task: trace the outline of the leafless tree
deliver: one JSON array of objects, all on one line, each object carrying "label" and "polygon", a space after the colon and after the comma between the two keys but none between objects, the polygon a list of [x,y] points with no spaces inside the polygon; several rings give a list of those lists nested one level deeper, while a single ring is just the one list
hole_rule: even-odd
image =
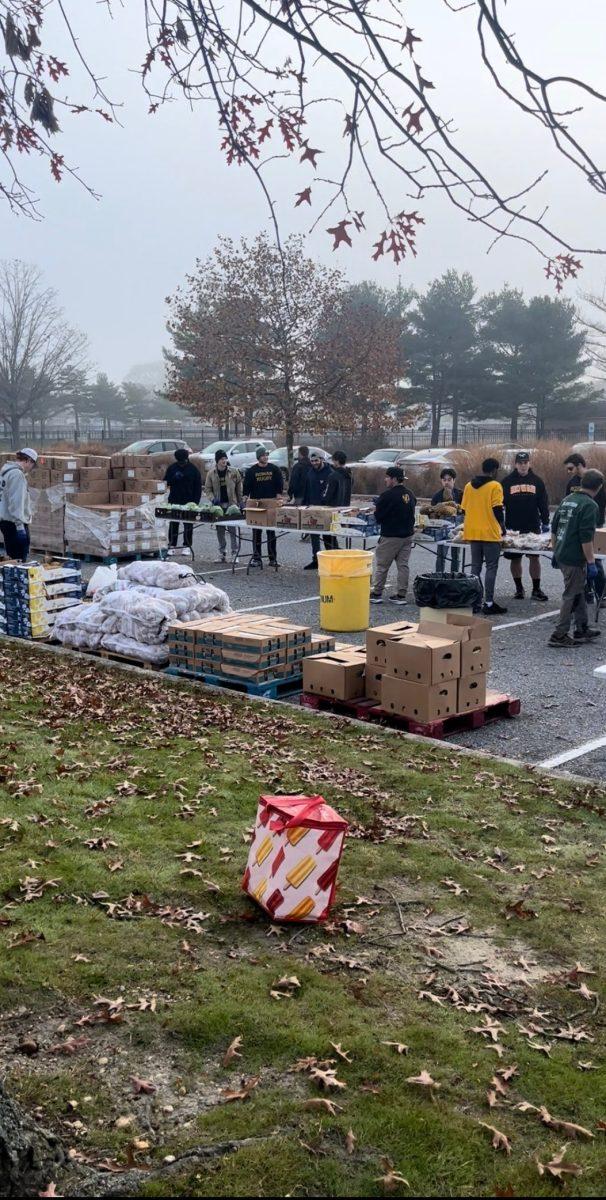
[{"label": "leafless tree", "polygon": [[[422,202],[437,190],[469,220],[488,231],[491,245],[503,238],[516,238],[536,248],[557,289],[581,268],[580,255],[606,253],[603,246],[583,245],[580,232],[574,240],[552,225],[538,195],[547,171],[539,167],[530,178],[516,180],[503,192],[465,148],[465,136],[432,99],[435,90],[422,65],[423,31],[409,28],[402,0],[230,0],[218,6],[214,0],[142,0],[142,29],[148,40],[141,74],[153,114],[166,99],[185,98],[193,108],[207,101],[215,107],[223,150],[230,163],[248,165],[264,193],[280,245],[277,205],[271,193],[272,172],[281,158],[301,164],[302,186],[293,196],[294,205],[311,207],[314,227],[333,211],[332,224],[325,227],[336,249],[366,235],[362,196],[370,188],[382,207],[383,219],[371,237],[374,260],[390,254],[396,263],[415,251],[419,228],[424,222]],[[18,152],[46,154],[56,179],[68,169],[56,146],[60,112],[93,113],[110,122],[116,112],[84,55],[76,26],[83,10],[79,0],[0,0],[0,20],[8,59],[0,69],[0,146],[8,172],[1,189],[14,207],[35,213],[35,200],[16,172]],[[452,13],[453,39],[463,78],[466,56],[478,56],[498,91],[530,122],[543,128],[546,139],[595,193],[606,194],[606,169],[579,130],[578,114],[588,106],[599,117],[606,95],[584,79],[549,72],[523,57],[517,33],[524,33],[524,15],[517,14],[521,29],[509,29],[508,0],[433,0],[423,17],[429,30],[439,2]],[[66,100],[58,94],[71,65],[57,59],[46,44],[45,17],[50,9],[59,10],[77,56],[90,75],[92,96],[88,103]],[[343,134],[341,155],[322,145],[322,130],[340,122]]]},{"label": "leafless tree", "polygon": [[20,438],[20,427],[23,419],[44,420],[69,389],[86,362],[87,342],[85,335],[67,324],[53,289],[44,287],[40,271],[34,266],[15,260],[0,262],[0,418],[9,428],[13,447],[17,448]]}]

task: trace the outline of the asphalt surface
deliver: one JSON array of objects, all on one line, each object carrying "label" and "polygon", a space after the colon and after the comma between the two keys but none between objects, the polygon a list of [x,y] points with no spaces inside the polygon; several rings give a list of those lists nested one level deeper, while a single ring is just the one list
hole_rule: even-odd
[{"label": "asphalt surface", "polygon": [[[489,687],[520,698],[523,707],[519,718],[491,723],[484,728],[450,737],[451,742],[538,764],[599,737],[606,734],[604,683],[593,677],[592,670],[606,660],[606,617],[603,637],[567,652],[548,648],[547,642],[554,624],[562,589],[562,575],[553,569],[548,559],[542,559],[542,583],[550,601],[544,604],[531,599],[526,560],[524,570],[527,599],[515,600],[508,561],[500,561],[496,599],[508,608],[507,614],[495,619]],[[273,569],[265,562],[264,570],[246,573],[244,558],[235,571],[218,561],[216,530],[199,526],[194,533],[194,570],[227,592],[234,610],[267,610],[319,629],[318,573],[302,569],[311,558],[310,545],[302,543],[298,533],[289,533],[278,540],[279,571]],[[557,768],[601,780],[606,779],[606,744]],[[375,625],[419,616],[413,599],[404,608],[387,602],[372,606],[371,619]],[[411,557],[411,577],[433,569],[435,557],[423,547],[416,547]],[[364,633],[344,634],[342,640],[364,643]],[[395,589],[391,575],[384,595]]]}]

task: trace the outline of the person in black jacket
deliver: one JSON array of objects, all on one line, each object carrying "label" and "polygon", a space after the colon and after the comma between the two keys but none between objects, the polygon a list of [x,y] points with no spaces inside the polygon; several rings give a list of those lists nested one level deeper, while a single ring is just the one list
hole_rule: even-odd
[{"label": "person in black jacket", "polygon": [[341,450],[335,450],[331,460],[332,471],[329,477],[326,490],[325,505],[341,508],[349,506],[351,502],[352,486],[352,475],[350,470],[346,465],[347,460],[345,452]]},{"label": "person in black jacket", "polygon": [[[580,453],[572,452],[564,461],[568,475],[566,490],[567,495],[582,488],[582,477],[586,467],[586,461]],[[603,484],[594,498],[599,510],[598,527],[603,527],[606,520],[606,489]]]},{"label": "person in black jacket", "polygon": [[[333,472],[329,464],[322,459],[316,452],[310,455],[311,469],[308,474],[305,485],[304,500],[304,505],[322,506],[327,504],[326,495],[329,481]],[[316,570],[318,566],[317,554],[320,548],[320,534],[311,534],[312,560],[305,566],[304,570]],[[337,548],[336,539],[330,535],[323,535],[324,549],[331,550]]]},{"label": "person in black jacket", "polygon": [[[275,464],[269,463],[268,451],[262,446],[258,446],[256,453],[257,463],[247,469],[244,478],[244,495],[246,499],[275,499],[283,495],[284,485],[284,480],[281,469]],[[253,553],[250,565],[262,566],[262,529],[253,529]],[[267,535],[268,558],[271,565],[277,566],[277,556],[276,551],[277,545],[275,532],[268,530]]]},{"label": "person in black jacket", "polygon": [[[444,503],[452,503],[460,505],[463,493],[455,486],[456,472],[453,467],[447,466],[440,471],[441,488],[431,497],[431,505],[435,506]],[[443,573],[445,569],[447,554],[450,549],[451,561],[451,570],[456,573],[459,569],[459,549],[450,542],[438,543],[436,559],[436,571]]]},{"label": "person in black jacket", "polygon": [[304,503],[305,485],[307,477],[311,469],[309,446],[303,445],[298,448],[297,460],[293,465],[290,474],[288,484],[288,494],[289,498],[295,505],[300,506]]},{"label": "person in black jacket", "polygon": [[[548,532],[550,528],[549,502],[545,484],[533,471],[530,465],[530,454],[526,451],[519,451],[515,457],[513,471],[502,480],[506,528],[521,533],[533,533]],[[541,571],[540,558],[536,556],[529,556],[529,571],[532,582],[532,598],[541,601],[547,601],[549,597],[541,590]],[[525,594],[522,579],[522,555],[506,551],[504,557],[510,559],[512,575],[516,589],[515,599],[524,599]]]},{"label": "person in black jacket", "polygon": [[[168,502],[172,504],[186,504],[192,502],[199,503],[202,492],[202,480],[201,473],[195,465],[189,462],[189,451],[183,448],[175,450],[175,462],[170,465],[165,474],[165,481],[169,487]],[[179,522],[172,520],[169,524],[168,538],[169,544],[169,554],[176,553],[179,530]],[[193,531],[194,527],[192,523],[184,523],[184,552],[192,554]]]},{"label": "person in black jacket", "polygon": [[375,554],[375,569],[371,592],[371,601],[380,602],[391,564],[395,561],[397,569],[397,591],[388,599],[397,604],[406,603],[409,575],[409,561],[413,543],[416,497],[404,485],[404,471],[399,467],[389,467],[386,471],[386,490],[379,496],[375,506],[376,519],[381,531]]}]

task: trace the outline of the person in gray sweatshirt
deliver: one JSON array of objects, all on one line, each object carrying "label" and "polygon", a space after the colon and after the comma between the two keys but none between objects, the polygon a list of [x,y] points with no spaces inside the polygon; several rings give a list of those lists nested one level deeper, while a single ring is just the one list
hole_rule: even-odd
[{"label": "person in gray sweatshirt", "polygon": [[26,476],[36,465],[38,458],[37,452],[30,448],[25,448],[17,452],[15,461],[6,462],[0,471],[0,529],[4,542],[6,553],[9,558],[25,562],[29,553],[29,528],[32,512],[28,485]]}]

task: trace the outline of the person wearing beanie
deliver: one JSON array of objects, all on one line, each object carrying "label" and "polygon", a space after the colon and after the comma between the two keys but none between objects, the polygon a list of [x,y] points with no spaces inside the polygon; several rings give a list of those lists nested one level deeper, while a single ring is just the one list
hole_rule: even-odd
[{"label": "person wearing beanie", "polygon": [[31,448],[27,447],[17,452],[15,461],[5,463],[0,472],[0,531],[4,540],[7,557],[23,562],[27,560],[30,545],[29,528],[32,512],[27,476],[34,468],[38,460],[37,452]]},{"label": "person wearing beanie", "polygon": [[[199,470],[194,464],[189,462],[189,451],[184,448],[179,448],[174,453],[175,462],[168,467],[164,477],[169,489],[168,503],[183,505],[192,502],[199,503],[202,492],[202,478]],[[169,553],[174,555],[177,551],[177,546],[179,530],[179,522],[172,520],[169,524],[168,540],[169,544]],[[185,554],[192,555],[193,523],[184,523],[183,550]]]},{"label": "person wearing beanie", "polygon": [[[269,454],[265,446],[259,446],[256,451],[257,463],[246,470],[244,478],[244,499],[261,500],[275,499],[283,495],[284,487],[284,479],[281,469],[275,464],[269,463]],[[262,529],[253,529],[253,554],[249,565],[262,567]],[[268,558],[271,565],[277,566],[277,542],[275,532],[268,530],[267,535]]]},{"label": "person wearing beanie", "polygon": [[[224,515],[231,506],[241,506],[243,495],[243,486],[241,473],[237,468],[230,466],[227,451],[220,449],[215,452],[215,467],[206,474],[204,489],[206,498],[216,505],[222,507]],[[216,530],[219,549],[219,562],[226,562],[226,531],[224,527],[217,525]],[[232,559],[237,562],[237,538],[236,531],[230,527],[229,531],[231,544]]]},{"label": "person wearing beanie", "polygon": [[[515,454],[514,469],[503,481],[504,504],[507,529],[521,533],[545,533],[550,531],[550,519],[548,495],[543,480],[534,473],[530,465],[530,453],[523,450]],[[549,599],[541,587],[541,565],[539,556],[530,556],[529,561],[529,570],[532,583],[532,599],[544,602]],[[507,551],[504,556],[510,560],[512,577],[516,588],[515,599],[524,599],[525,594],[522,579],[522,555]]]}]

